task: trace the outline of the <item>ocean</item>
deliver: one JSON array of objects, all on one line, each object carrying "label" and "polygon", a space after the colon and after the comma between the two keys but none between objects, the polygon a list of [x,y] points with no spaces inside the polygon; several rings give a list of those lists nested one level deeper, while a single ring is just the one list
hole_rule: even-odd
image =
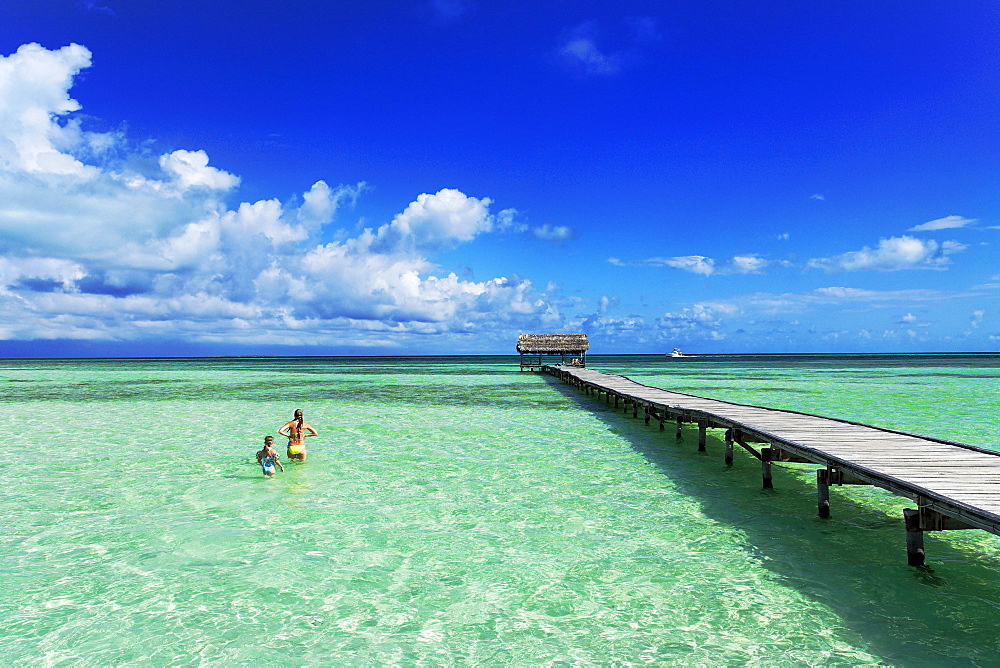
[{"label": "ocean", "polygon": [[[733,467],[723,465],[722,431],[710,430],[707,454],[697,452],[697,427],[687,426],[682,441],[539,373],[518,373],[517,356],[424,357],[0,360],[0,422],[9,434],[0,487],[6,521],[0,536],[0,656],[7,665],[669,665],[1000,666],[1000,537],[977,530],[928,534],[928,569],[907,567],[901,510],[913,503],[869,487],[833,487],[831,520],[816,518],[815,467],[787,464],[775,469],[773,490],[761,490],[759,463],[738,449]],[[667,389],[732,401],[810,412],[1000,449],[1000,354],[916,355],[589,356],[587,366]],[[316,430],[306,463],[285,462],[282,438],[276,438],[286,471],[264,478],[253,454],[298,407]]]}]

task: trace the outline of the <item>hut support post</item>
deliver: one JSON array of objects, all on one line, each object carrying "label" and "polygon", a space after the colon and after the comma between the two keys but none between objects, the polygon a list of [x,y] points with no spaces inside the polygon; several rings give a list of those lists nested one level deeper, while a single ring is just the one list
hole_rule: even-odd
[{"label": "hut support post", "polygon": [[725,461],[726,465],[733,465],[733,429],[727,429],[725,433]]},{"label": "hut support post", "polygon": [[698,443],[698,452],[706,452],[706,439],[707,421],[704,419],[699,419],[698,424],[699,428]]},{"label": "hut support post", "polygon": [[676,430],[675,435],[678,440],[682,440],[683,437],[682,432],[682,428],[683,420],[681,416],[676,417]]}]

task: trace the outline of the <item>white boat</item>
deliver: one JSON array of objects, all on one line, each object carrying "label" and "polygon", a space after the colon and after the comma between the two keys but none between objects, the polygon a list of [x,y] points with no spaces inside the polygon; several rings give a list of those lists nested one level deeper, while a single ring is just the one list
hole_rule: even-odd
[{"label": "white boat", "polygon": [[683,353],[677,348],[673,348],[672,353],[671,351],[670,356],[675,358],[680,357],[692,357],[689,355],[687,355]]}]

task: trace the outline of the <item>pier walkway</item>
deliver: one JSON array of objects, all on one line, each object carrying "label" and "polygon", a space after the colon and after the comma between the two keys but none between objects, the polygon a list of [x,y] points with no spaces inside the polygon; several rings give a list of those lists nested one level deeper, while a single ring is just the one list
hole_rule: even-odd
[{"label": "pier walkway", "polygon": [[609,375],[594,370],[563,365],[543,366],[542,371],[559,379],[639,417],[641,413],[647,425],[654,418],[662,431],[667,423],[676,423],[676,435],[680,439],[683,422],[699,424],[699,451],[706,451],[706,429],[725,429],[725,462],[732,464],[734,443],[761,460],[763,487],[772,487],[771,462],[801,462],[821,465],[817,472],[818,510],[820,517],[830,517],[830,485],[870,484],[915,501],[918,508],[904,510],[909,564],[924,565],[923,532],[957,529],[980,529],[1000,535],[1000,451],[810,414],[731,403],[646,386],[619,375]]}]

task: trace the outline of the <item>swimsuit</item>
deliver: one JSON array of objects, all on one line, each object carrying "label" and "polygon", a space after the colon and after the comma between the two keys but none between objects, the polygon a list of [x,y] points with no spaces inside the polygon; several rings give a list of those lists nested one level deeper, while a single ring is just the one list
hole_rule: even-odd
[{"label": "swimsuit", "polygon": [[273,457],[269,456],[262,458],[261,462],[263,473],[267,475],[273,475],[276,471]]},{"label": "swimsuit", "polygon": [[304,448],[301,444],[289,444],[288,449],[288,455],[297,455],[302,453]]}]

